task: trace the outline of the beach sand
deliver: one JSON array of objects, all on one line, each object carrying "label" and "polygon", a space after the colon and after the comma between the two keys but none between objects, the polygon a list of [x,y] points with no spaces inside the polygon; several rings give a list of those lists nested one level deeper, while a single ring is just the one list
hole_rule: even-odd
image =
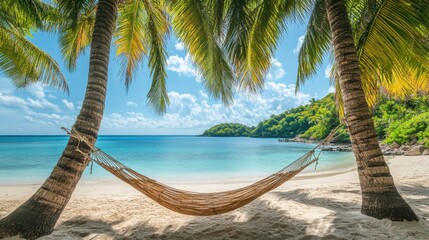
[{"label": "beach sand", "polygon": [[[389,165],[398,190],[420,218],[420,222],[393,222],[387,219],[379,220],[360,214],[361,195],[356,170],[339,171],[299,176],[242,208],[226,214],[209,217],[195,217],[178,214],[162,207],[120,181],[104,182],[81,182],[58,222],[53,233],[41,239],[379,239],[429,239],[429,156],[408,157],[400,156],[389,159]],[[24,202],[40,185],[0,185],[0,219]],[[252,183],[244,181],[196,184],[192,183],[168,183],[174,186],[195,191],[217,191],[231,189]]]}]

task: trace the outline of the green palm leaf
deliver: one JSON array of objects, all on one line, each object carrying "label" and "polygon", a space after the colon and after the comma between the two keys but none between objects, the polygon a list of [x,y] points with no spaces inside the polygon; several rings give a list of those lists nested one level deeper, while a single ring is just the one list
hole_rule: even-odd
[{"label": "green palm leaf", "polygon": [[68,70],[74,70],[76,67],[77,60],[80,55],[83,54],[90,44],[92,37],[92,31],[94,26],[95,18],[95,12],[96,6],[94,2],[90,4],[85,4],[81,10],[82,12],[79,17],[75,22],[69,23],[62,27],[64,30],[58,32],[59,38],[59,43],[61,51],[63,58],[67,64]]},{"label": "green palm leaf", "polygon": [[146,28],[146,24],[148,20],[148,15],[145,10],[145,6],[142,0],[134,0],[121,5],[119,9],[118,25],[115,34],[116,56],[117,56],[121,66],[121,74],[125,76],[125,85],[127,89],[134,78],[133,74],[140,65],[144,57],[147,53],[148,30]]},{"label": "green palm leaf", "polygon": [[224,104],[228,105],[232,103],[233,91],[233,86],[235,82],[233,73],[222,49],[221,40],[216,35],[216,30],[212,20],[209,19],[210,13],[207,6],[201,1],[195,0],[173,0],[169,5],[169,12],[172,18],[172,25],[178,38],[184,43],[198,68],[199,72],[202,76],[203,83],[211,95],[216,98],[221,98]]},{"label": "green palm leaf", "polygon": [[68,86],[65,78],[55,60],[46,53],[34,45],[24,37],[18,33],[12,31],[0,26],[0,70],[4,72],[13,82],[18,87],[25,87],[34,82],[40,82],[59,88],[68,92]]},{"label": "green palm leaf", "polygon": [[324,0],[316,0],[307,26],[306,32],[304,36],[303,43],[299,51],[298,62],[298,69],[296,85],[296,91],[298,91],[308,78],[314,75],[317,71],[319,66],[322,64],[324,56],[330,51],[331,41],[331,34],[326,11]]},{"label": "green palm leaf", "polygon": [[[429,19],[424,13],[420,11],[421,5],[410,1],[400,1],[386,0],[381,2],[380,6],[377,11],[369,22],[368,26],[362,34],[357,44],[358,55],[360,62],[360,66],[362,73],[362,80],[367,97],[370,104],[374,105],[380,86],[392,93],[396,93],[411,94],[416,91],[414,83],[417,78],[421,78],[422,74],[426,76],[429,69],[428,59],[429,47],[424,41],[424,33],[422,27],[428,29],[429,23]],[[411,78],[413,75],[416,79]]]},{"label": "green palm leaf", "polygon": [[145,25],[148,31],[150,38],[148,42],[149,50],[149,54],[148,65],[151,73],[152,79],[151,87],[147,95],[148,103],[159,113],[164,113],[169,102],[169,100],[166,85],[166,71],[165,67],[166,63],[166,57],[167,53],[165,47],[165,39],[168,35],[169,27],[166,14],[164,10],[161,2],[155,1],[144,0],[145,9],[148,17]]},{"label": "green palm leaf", "polygon": [[235,68],[236,73],[239,79],[239,85],[243,91],[258,92],[262,89],[265,76],[271,65],[271,62],[280,37],[286,30],[286,20],[302,20],[304,15],[308,10],[311,5],[311,1],[285,1],[256,0],[252,1],[232,1],[225,15],[225,19],[228,23],[225,35],[224,47]]}]

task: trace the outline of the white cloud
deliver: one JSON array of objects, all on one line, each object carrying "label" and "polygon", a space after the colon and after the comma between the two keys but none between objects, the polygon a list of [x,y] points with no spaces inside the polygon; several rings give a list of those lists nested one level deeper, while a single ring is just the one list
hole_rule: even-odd
[{"label": "white cloud", "polygon": [[33,84],[26,88],[27,91],[31,94],[37,98],[41,99],[45,98],[45,96],[44,89],[42,85],[38,83],[34,84]]},{"label": "white cloud", "polygon": [[334,86],[330,86],[328,90],[328,93],[335,93],[336,90]]},{"label": "white cloud", "polygon": [[56,96],[52,94],[48,94],[48,97],[52,99],[57,99],[57,97]]},{"label": "white cloud", "polygon": [[111,130],[114,129],[130,130],[130,128],[137,130],[140,129],[159,129],[164,128],[173,129],[186,129],[205,128],[224,122],[237,122],[249,125],[255,125],[260,121],[268,118],[273,114],[278,114],[292,107],[307,103],[311,97],[309,94],[298,92],[295,96],[295,85],[292,84],[288,85],[281,83],[271,82],[267,82],[264,92],[261,96],[257,95],[251,96],[245,93],[236,93],[235,102],[229,107],[225,107],[219,103],[209,103],[207,94],[201,91],[196,95],[186,93],[170,92],[169,95],[171,103],[165,115],[158,117],[150,117],[138,112],[128,112],[124,114],[116,113],[108,114],[103,121],[103,128]]},{"label": "white cloud", "polygon": [[267,81],[275,81],[280,79],[284,77],[286,73],[282,66],[282,63],[277,60],[276,58],[272,58],[271,61],[271,68],[269,72],[267,73],[266,78]]},{"label": "white cloud", "polygon": [[[65,126],[71,126],[74,119],[61,113],[60,106],[47,100],[45,92],[43,86],[39,85],[34,85],[22,91],[12,91],[0,89],[0,114],[2,118],[8,124],[0,124],[0,133],[5,134],[26,134],[30,133],[35,134],[56,134],[61,133],[60,127]],[[28,97],[24,97],[20,96],[22,92],[27,93]],[[62,104],[69,103],[69,108],[72,103],[61,101],[64,103]]]},{"label": "white cloud", "polygon": [[138,104],[132,101],[127,101],[126,104],[128,106],[132,106],[137,107],[138,105]]},{"label": "white cloud", "polygon": [[27,102],[23,99],[19,97],[9,95],[3,94],[5,93],[0,92],[0,104],[4,106],[7,106],[21,108],[26,106],[27,104]]},{"label": "white cloud", "polygon": [[178,41],[177,41],[174,46],[175,46],[175,49],[178,50],[184,50],[184,44],[182,42]]},{"label": "white cloud", "polygon": [[65,99],[63,99],[62,102],[66,108],[70,110],[74,110],[75,107],[74,106],[73,102],[70,102]]},{"label": "white cloud", "polygon": [[31,93],[36,96],[36,100],[29,97],[25,99],[12,95],[8,92],[7,91],[1,92],[0,93],[0,105],[13,108],[26,109],[30,108],[43,109],[48,109],[53,110],[57,112],[61,112],[59,106],[55,104],[50,102],[43,97],[45,96],[43,92],[44,91],[40,92],[37,88],[33,88]]},{"label": "white cloud", "polygon": [[173,55],[168,57],[167,62],[167,69],[177,73],[182,74],[186,76],[197,76],[197,72],[193,65],[191,58],[189,54],[187,54],[184,58],[177,55]]},{"label": "white cloud", "polygon": [[333,66],[330,64],[326,67],[324,74],[325,72],[325,78],[330,78],[331,71]]},{"label": "white cloud", "polygon": [[56,112],[61,112],[60,107],[57,105],[51,102],[50,102],[44,98],[42,99],[37,99],[35,100],[31,98],[27,98],[26,101],[26,106],[41,109],[50,109],[55,111]]},{"label": "white cloud", "polygon": [[293,53],[297,54],[300,50],[302,46],[304,39],[305,36],[303,35],[299,37],[298,40],[296,48],[293,50]]},{"label": "white cloud", "polygon": [[208,94],[201,90],[199,92],[200,97],[202,97],[204,99],[208,99]]}]

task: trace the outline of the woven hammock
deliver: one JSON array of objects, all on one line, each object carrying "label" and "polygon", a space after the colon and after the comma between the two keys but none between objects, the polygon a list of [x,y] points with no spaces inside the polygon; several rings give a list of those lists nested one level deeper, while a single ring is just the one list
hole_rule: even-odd
[{"label": "woven hammock", "polygon": [[214,215],[228,212],[244,206],[262,195],[276,188],[296,175],[306,167],[316,161],[317,157],[313,158],[314,154],[314,149],[278,172],[267,177],[255,183],[242,188],[223,192],[209,193],[200,193],[181,190],[165,185],[139,173],[119,162],[101,150],[97,148],[91,155],[92,161],[96,163],[117,177],[130,185],[159,204],[169,209],[182,214],[203,216]]},{"label": "woven hammock", "polygon": [[[171,210],[182,214],[200,216],[216,215],[232,211],[249,203],[266,193],[278,187],[296,175],[308,166],[318,160],[320,154],[315,154],[316,149],[333,138],[331,133],[323,142],[290,164],[279,171],[263,179],[245,187],[223,192],[205,193],[200,193],[177,189],[158,182],[137,172],[121,163],[100,149],[93,147],[90,157],[92,161],[96,163],[123,181],[161,205]],[[90,146],[84,137],[78,132],[73,129],[71,130],[65,129],[71,136],[86,143]]]}]

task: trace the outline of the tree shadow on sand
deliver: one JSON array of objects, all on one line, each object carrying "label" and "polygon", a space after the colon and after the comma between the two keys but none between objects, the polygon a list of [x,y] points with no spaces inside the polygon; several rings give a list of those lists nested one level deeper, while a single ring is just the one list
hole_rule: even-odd
[{"label": "tree shadow on sand", "polygon": [[[124,228],[118,228],[117,225],[121,222],[96,220],[85,217],[76,217],[66,221],[57,226],[56,229],[53,234],[42,239],[56,239],[60,238],[77,239],[293,239],[317,239],[317,236],[308,234],[307,229],[307,223],[287,215],[285,210],[272,206],[269,201],[263,200],[256,200],[250,205],[229,213],[221,215],[206,217],[197,217],[193,218],[185,224],[179,227],[169,225],[161,229],[157,229],[148,225],[146,216],[142,215],[139,221]],[[327,234],[326,238],[331,239],[343,239]]]},{"label": "tree shadow on sand", "polygon": [[[348,200],[347,195],[351,201],[345,201],[332,198],[313,197],[309,196],[308,192],[301,190],[297,190],[286,192],[276,192],[275,194],[284,199],[292,195],[295,201],[300,202],[310,207],[314,207],[327,209],[333,212],[330,217],[332,217],[329,229],[325,231],[338,236],[348,236],[348,239],[366,239],[370,237],[374,238],[374,236],[381,239],[429,239],[429,188],[421,185],[414,186],[406,185],[398,185],[398,190],[420,218],[420,222],[393,222],[387,219],[378,220],[360,213],[361,208],[360,191],[355,189],[337,189],[331,191],[333,195],[342,194],[346,194],[341,198]],[[319,221],[329,220],[329,217],[325,219],[320,219]]]},{"label": "tree shadow on sand", "polygon": [[[147,210],[143,209],[138,213],[125,219],[117,219],[113,216],[110,220],[93,219],[86,216],[76,217],[65,221],[57,226],[53,234],[43,239],[50,239],[66,238],[71,239],[364,239],[376,236],[381,239],[396,238],[403,236],[413,239],[429,239],[428,222],[422,219],[419,223],[415,222],[392,222],[388,220],[377,220],[360,214],[360,202],[355,200],[360,198],[359,190],[352,189],[331,191],[332,195],[345,194],[351,198],[346,201],[341,198],[329,198],[310,195],[318,189],[307,190],[300,189],[284,192],[271,192],[268,198],[263,197],[244,207],[233,212],[221,215],[208,217],[189,217],[181,225],[165,224],[169,222],[168,216],[180,218],[186,218],[182,215],[170,213],[164,215],[148,214]],[[428,215],[429,188],[421,186],[400,186],[400,191],[421,218]],[[154,227],[149,222],[158,220],[158,217],[164,227]]]}]

